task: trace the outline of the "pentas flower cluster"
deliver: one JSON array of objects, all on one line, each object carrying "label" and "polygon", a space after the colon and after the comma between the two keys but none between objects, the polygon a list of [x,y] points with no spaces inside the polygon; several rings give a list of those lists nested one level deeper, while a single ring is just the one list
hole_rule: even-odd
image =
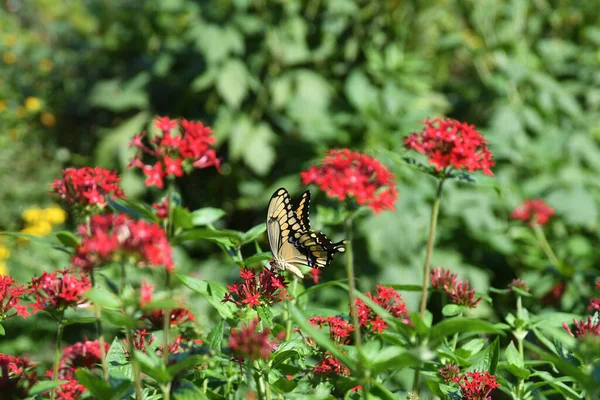
[{"label": "pentas flower cluster", "polygon": [[265,328],[262,332],[257,330],[259,320],[255,319],[246,325],[242,325],[240,329],[234,327],[231,330],[231,334],[229,338],[229,346],[239,361],[244,358],[252,360],[269,358],[271,352],[277,348],[276,343],[285,337],[285,332],[281,332],[276,338],[270,340],[270,328]]},{"label": "pentas flower cluster", "polygon": [[537,225],[542,226],[546,224],[555,213],[554,209],[541,199],[529,199],[531,200],[526,200],[519,206],[514,209],[511,214],[511,218],[524,221],[533,226]]},{"label": "pentas flower cluster", "polygon": [[84,302],[83,294],[91,289],[91,280],[85,275],[79,275],[67,270],[60,270],[48,274],[45,270],[40,277],[34,277],[30,282],[31,293],[35,299],[35,304],[31,304],[34,312],[45,310],[51,312],[60,312],[69,307],[76,307]]},{"label": "pentas flower cluster", "polygon": [[457,280],[458,276],[457,274],[452,274],[451,271],[437,267],[430,273],[430,278],[432,287],[437,289],[442,290],[448,294],[452,303],[474,309],[482,298],[480,295],[477,299],[475,289],[469,289],[469,280]]},{"label": "pentas flower cluster", "polygon": [[520,279],[513,279],[509,285],[508,285],[510,289],[515,288],[517,288],[523,291],[528,292],[529,292],[529,288],[525,281],[524,281]]},{"label": "pentas flower cluster", "polygon": [[266,268],[257,275],[254,270],[243,268],[240,271],[240,275],[244,282],[240,284],[234,281],[233,285],[228,286],[229,293],[226,294],[222,302],[231,302],[235,304],[239,307],[247,306],[251,308],[263,305],[270,306],[287,298],[287,287],[288,283],[285,280],[284,275],[280,273],[274,268]]},{"label": "pentas flower cluster", "polygon": [[[219,170],[221,161],[216,157],[216,151],[210,147],[215,141],[211,128],[198,122],[184,120],[180,122],[176,119],[171,119],[167,117],[157,117],[154,122],[156,127],[160,130],[160,134],[148,139],[145,144],[146,133],[135,135],[129,147],[137,147],[137,152],[135,158],[131,160],[130,166],[140,167],[146,176],[145,186],[155,185],[159,189],[164,187],[164,179],[183,176],[185,172],[189,173],[194,167],[199,169],[214,166]],[[141,160],[145,154],[152,159],[152,164],[146,164]]]},{"label": "pentas flower cluster", "polygon": [[61,378],[65,381],[56,388],[56,400],[77,400],[83,396],[87,389],[74,378],[70,377]]},{"label": "pentas flower cluster", "polygon": [[170,246],[164,230],[157,225],[143,220],[135,220],[123,214],[113,215],[94,215],[90,220],[89,233],[85,224],[79,226],[78,230],[83,239],[77,248],[72,262],[73,266],[82,268],[86,272],[111,262],[129,262],[141,267],[154,267],[165,266],[170,273],[174,267]]},{"label": "pentas flower cluster", "polygon": [[105,207],[108,199],[122,198],[126,197],[119,185],[120,178],[115,171],[112,171],[98,167],[83,167],[78,169],[74,168],[68,168],[62,171],[63,175],[63,179],[56,179],[52,185],[53,190],[64,200],[68,203],[83,207],[94,206]]},{"label": "pentas flower cluster", "polygon": [[[411,323],[407,316],[408,311],[405,303],[400,294],[396,292],[393,288],[380,285],[378,285],[376,294],[366,293],[364,294],[375,303],[383,308],[396,318],[402,318],[402,323]],[[381,334],[383,330],[389,328],[385,321],[380,317],[364,302],[358,298],[356,300],[356,308],[360,326],[363,326]]]},{"label": "pentas flower cluster", "polygon": [[[169,316],[170,326],[176,326],[181,325],[187,322],[191,322],[195,321],[194,315],[186,309],[182,307],[178,307],[169,310]],[[151,310],[144,310],[140,319],[147,321],[150,323],[152,329],[159,329],[163,326],[164,320],[165,310],[161,309],[153,309]],[[153,296],[154,286],[145,282],[142,282],[140,306],[144,308],[147,304],[153,300]]]},{"label": "pentas flower cluster", "polygon": [[[132,342],[135,350],[148,354],[148,353],[156,339],[155,335],[145,330],[136,330],[132,337]],[[184,347],[194,343],[199,345],[203,344],[201,340],[187,340],[180,335],[174,337],[172,343],[168,344],[169,354],[178,354]],[[129,345],[127,340],[123,338],[124,350],[126,357],[130,358]],[[162,355],[163,346],[153,347],[152,350],[158,355]]]},{"label": "pentas flower cluster", "polygon": [[[588,308],[589,310],[593,310],[600,311],[600,297],[596,297],[598,298],[592,299],[590,301],[590,305]],[[596,287],[600,289],[600,282],[596,282]]]},{"label": "pentas flower cluster", "polygon": [[15,280],[8,276],[0,276],[0,322],[6,319],[19,315],[23,317],[26,317],[31,315],[28,310],[28,306],[20,303],[23,295],[27,294],[31,291],[22,285],[17,285]]},{"label": "pentas flower cluster", "polygon": [[425,128],[419,133],[413,133],[408,137],[404,139],[406,149],[412,149],[428,157],[428,161],[435,166],[438,171],[451,166],[458,170],[467,170],[471,172],[482,170],[485,175],[493,176],[491,169],[496,163],[492,160],[492,155],[487,146],[487,142],[480,133],[472,125],[451,119],[432,118],[424,121]]},{"label": "pentas flower cluster", "polygon": [[597,312],[594,317],[588,316],[587,320],[573,320],[576,329],[575,332],[572,332],[567,323],[563,323],[563,327],[567,332],[570,336],[577,338],[587,335],[600,336],[600,321]]},{"label": "pentas flower cluster", "polygon": [[29,390],[38,380],[36,375],[33,369],[35,365],[26,358],[16,357],[4,354],[0,354],[0,398],[5,399],[23,399],[28,397]]},{"label": "pentas flower cluster", "polygon": [[394,210],[398,194],[394,180],[394,175],[377,160],[367,155],[345,149],[330,150],[319,167],[312,167],[300,174],[302,181],[304,185],[313,184],[317,185],[321,190],[325,191],[328,197],[336,198],[342,201],[351,198],[355,198],[358,204],[368,206],[377,214],[383,210]]},{"label": "pentas flower cluster", "polygon": [[460,373],[459,367],[457,365],[453,364],[448,364],[438,370],[439,374],[446,383],[455,382],[459,379]]},{"label": "pentas flower cluster", "polygon": [[[328,327],[330,339],[338,346],[344,345],[350,343],[350,336],[354,329],[351,323],[339,317],[323,317],[317,316],[308,319],[311,325],[321,328]],[[324,352],[320,361],[313,369],[314,373],[327,376],[333,374],[341,376],[350,376],[350,370],[341,363],[338,359],[328,352]],[[314,345],[311,339],[307,340],[309,345]]]},{"label": "pentas flower cluster", "polygon": [[491,400],[490,394],[492,390],[500,386],[497,382],[495,376],[488,373],[489,372],[482,372],[472,371],[462,375],[461,375],[457,381],[461,389],[463,399],[468,400]]}]

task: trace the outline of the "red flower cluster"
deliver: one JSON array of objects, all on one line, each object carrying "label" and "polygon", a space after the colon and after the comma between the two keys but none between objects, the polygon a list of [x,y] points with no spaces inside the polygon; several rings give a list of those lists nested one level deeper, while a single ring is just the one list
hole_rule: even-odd
[{"label": "red flower cluster", "polygon": [[[59,378],[62,379],[73,378],[75,375],[75,369],[82,367],[92,369],[101,363],[101,352],[100,345],[98,340],[90,341],[86,339],[85,341],[76,343],[63,349],[63,354],[59,363]],[[110,345],[104,342],[105,352],[108,352]]]},{"label": "red flower cluster", "polygon": [[432,272],[430,275],[431,283],[432,287],[438,289],[445,291],[449,296],[452,303],[474,309],[482,298],[481,296],[475,298],[475,289],[469,289],[469,280],[457,280],[458,275],[450,273],[452,271],[437,267]]},{"label": "red flower cluster", "polygon": [[152,206],[155,210],[156,211],[156,215],[164,221],[167,217],[168,219],[169,206],[169,202],[168,197],[164,197],[160,203],[153,203]]},{"label": "red flower cluster", "polygon": [[438,370],[439,374],[446,383],[452,382],[456,382],[459,379],[460,371],[458,366],[454,364],[447,364],[442,368]]},{"label": "red flower cluster", "polygon": [[273,269],[266,268],[257,275],[254,270],[243,268],[240,271],[240,276],[245,282],[241,284],[234,282],[228,289],[229,293],[226,294],[222,302],[230,302],[234,303],[239,307],[247,306],[251,308],[255,306],[265,305],[270,306],[287,298],[287,290],[286,288],[288,284],[285,280],[284,275]]},{"label": "red flower cluster", "polygon": [[86,388],[78,382],[75,378],[70,377],[66,377],[61,379],[67,380],[56,388],[56,400],[76,400],[80,398],[86,392]]},{"label": "red flower cluster", "polygon": [[341,363],[338,359],[333,356],[328,352],[325,352],[325,357],[315,366],[313,370],[315,374],[327,375],[334,374],[341,376],[350,376],[351,374],[350,370]]},{"label": "red flower cluster", "polygon": [[[147,332],[144,328],[144,330],[136,330],[132,338],[134,349],[147,354],[148,352],[148,347],[155,341],[156,337],[150,332]],[[125,352],[127,357],[130,357],[127,340],[124,339],[123,342],[125,345]]]},{"label": "red flower cluster", "polygon": [[153,266],[165,266],[170,273],[174,267],[170,247],[164,230],[155,224],[140,220],[135,220],[123,214],[115,215],[97,215],[92,217],[90,221],[90,234],[88,234],[86,225],[79,225],[79,232],[84,238],[77,248],[72,264],[82,268],[85,272],[104,264],[117,261],[122,262],[127,261],[140,267]]},{"label": "red flower cluster", "polygon": [[108,170],[98,167],[83,167],[78,169],[74,168],[68,168],[62,171],[63,175],[62,179],[56,179],[52,185],[53,190],[66,202],[84,207],[97,205],[103,208],[107,203],[107,199],[124,198],[125,196],[119,185],[120,178],[115,171]]},{"label": "red flower cluster", "polygon": [[38,380],[36,375],[33,370],[34,364],[30,362],[27,358],[20,358],[4,354],[0,354],[0,394],[2,399],[23,399],[28,397],[29,390]]},{"label": "red flower cluster", "polygon": [[514,287],[524,291],[527,292],[529,292],[529,288],[525,281],[524,281],[520,279],[513,279],[509,285],[509,289]]},{"label": "red flower cluster", "polygon": [[350,335],[354,330],[354,328],[350,322],[346,321],[340,317],[325,317],[315,316],[317,317],[312,317],[308,320],[311,325],[316,326],[320,328],[327,326],[329,330],[330,339],[338,345],[348,344],[350,340]]},{"label": "red flower cluster", "polygon": [[[28,306],[20,304],[22,296],[31,292],[27,289],[25,289],[23,285],[15,285],[16,281],[12,278],[8,276],[0,276],[0,322],[6,319],[18,315],[25,317],[31,315],[28,311]],[[10,312],[14,310],[14,314]]]},{"label": "red flower cluster", "polygon": [[563,323],[563,327],[572,337],[579,338],[582,336],[589,334],[595,336],[600,336],[600,320],[596,317],[588,316],[587,321],[583,320],[578,321],[576,320],[573,321],[575,325],[576,329],[575,333],[572,332],[567,323]]},{"label": "red flower cluster", "polygon": [[300,174],[302,181],[304,185],[315,184],[322,190],[326,192],[327,196],[341,200],[352,197],[356,199],[358,204],[368,206],[377,214],[383,210],[394,210],[398,194],[394,180],[394,175],[377,160],[367,155],[345,149],[330,150],[319,167],[312,167]]},{"label": "red flower cluster", "polygon": [[[393,288],[380,285],[378,285],[375,297],[370,293],[365,293],[372,301],[386,310],[396,318],[402,318],[402,323],[409,323],[410,321],[407,316],[408,311],[405,303],[400,294],[396,292]],[[365,303],[357,297],[356,302],[356,307],[360,326],[364,326],[380,334],[388,327],[385,320],[376,315],[374,311]]]},{"label": "red flower cluster", "polygon": [[514,209],[511,214],[511,218],[524,221],[528,223],[532,226],[538,225],[541,226],[546,224],[551,217],[555,215],[555,212],[553,208],[547,204],[541,199],[529,199],[531,200],[526,200],[519,206]]},{"label": "red flower cluster", "polygon": [[457,381],[461,389],[462,395],[465,400],[491,400],[490,393],[492,390],[500,386],[497,382],[495,376],[485,372],[471,371],[461,376]]},{"label": "red flower cluster", "polygon": [[76,307],[85,301],[82,296],[86,292],[91,289],[91,280],[85,275],[78,276],[74,273],[67,270],[60,270],[48,274],[45,270],[40,277],[34,277],[30,282],[31,292],[35,297],[35,304],[32,304],[34,312],[42,310],[53,311],[63,311],[69,307]]},{"label": "red flower cluster", "polygon": [[[172,120],[167,117],[159,117],[154,120],[156,128],[161,129],[161,134],[149,139],[148,146],[144,144],[145,133],[135,136],[129,145],[138,148],[135,158],[131,160],[130,165],[141,168],[147,178],[145,182],[146,187],[154,185],[160,189],[164,187],[164,177],[179,177],[190,172],[194,168],[203,168],[214,166],[219,170],[221,161],[216,157],[216,151],[210,147],[215,141],[211,129],[200,122],[182,120],[180,124],[180,133],[171,134],[179,123],[178,119]],[[144,164],[141,159],[145,153],[154,159],[154,164]]]},{"label": "red flower cluster", "polygon": [[[182,307],[180,307],[169,310],[170,316],[170,326],[174,326],[181,325],[189,321],[195,321],[194,315],[186,309]],[[151,310],[144,310],[140,320],[147,320],[151,325],[151,329],[159,329],[163,326],[165,310],[161,309],[155,309]],[[153,294],[154,286],[145,282],[142,282],[140,306],[143,308],[145,305],[153,300]]]},{"label": "red flower cluster", "polygon": [[431,120],[427,119],[423,122],[425,126],[420,133],[413,133],[408,137],[404,139],[406,149],[413,149],[428,157],[429,162],[435,166],[437,170],[451,166],[459,170],[467,170],[471,172],[481,169],[485,175],[494,176],[490,168],[495,165],[490,152],[487,147],[487,142],[480,133],[471,125],[456,120],[436,118]]},{"label": "red flower cluster", "polygon": [[229,346],[234,353],[239,358],[249,358],[250,360],[263,359],[268,359],[272,350],[276,349],[276,343],[283,338],[286,332],[281,332],[274,340],[269,340],[270,332],[270,328],[266,328],[261,332],[256,330],[259,322],[258,318],[239,329],[235,327],[231,329],[231,335],[229,338]]},{"label": "red flower cluster", "polygon": [[[588,308],[589,310],[593,310],[600,311],[600,297],[593,299],[590,300],[590,305]],[[596,282],[596,287],[599,288],[600,288],[600,282]]]}]

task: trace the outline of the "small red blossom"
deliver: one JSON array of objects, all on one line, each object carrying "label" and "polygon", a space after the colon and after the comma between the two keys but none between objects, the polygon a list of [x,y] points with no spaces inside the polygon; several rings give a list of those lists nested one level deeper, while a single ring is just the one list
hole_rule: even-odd
[{"label": "small red blossom", "polygon": [[277,348],[276,343],[282,339],[286,332],[281,332],[275,339],[269,339],[271,331],[268,327],[261,332],[257,331],[259,319],[257,318],[246,325],[242,325],[240,329],[234,327],[231,330],[231,335],[229,338],[229,346],[236,356],[252,360],[261,359],[268,359],[272,351]]},{"label": "small red blossom", "polygon": [[310,272],[314,285],[319,283],[319,276],[321,273],[321,269],[319,268],[313,267]]},{"label": "small red blossom", "polygon": [[76,253],[72,262],[73,266],[82,268],[85,272],[111,262],[122,262],[126,261],[141,267],[153,267],[164,266],[171,273],[174,267],[169,243],[164,230],[157,225],[143,220],[135,220],[123,214],[94,215],[90,221],[90,230],[89,235],[85,224],[79,226],[79,232],[83,239],[76,249]]},{"label": "small red blossom", "polygon": [[[83,367],[87,368],[91,370],[101,363],[101,350],[99,340],[90,341],[86,339],[82,342],[78,342],[63,349],[63,353],[59,363],[59,378],[64,379],[75,378],[75,369]],[[104,343],[104,349],[106,355],[110,347],[109,343]],[[51,377],[52,371],[49,371]]]},{"label": "small red blossom", "polygon": [[524,221],[533,226],[537,225],[542,226],[546,224],[551,217],[555,215],[555,212],[553,208],[547,204],[541,199],[529,199],[531,200],[526,200],[519,206],[514,209],[511,214],[511,218]]},{"label": "small red blossom", "polygon": [[451,166],[458,170],[467,170],[471,172],[482,170],[485,175],[493,176],[491,169],[495,164],[492,158],[492,154],[487,147],[487,142],[480,133],[471,125],[456,120],[436,118],[423,121],[425,126],[420,133],[413,133],[408,137],[404,139],[406,149],[412,149],[428,157],[429,162],[435,166],[438,171]]},{"label": "small red blossom", "polygon": [[[372,301],[383,308],[396,318],[401,318],[403,323],[409,324],[408,312],[406,304],[400,294],[396,292],[393,288],[380,285],[378,285],[376,294],[369,293],[365,293]],[[383,330],[388,327],[385,321],[375,314],[375,312],[364,302],[357,298],[356,301],[356,307],[360,326],[364,326],[372,330],[381,334]]]},{"label": "small red blossom", "polygon": [[[134,349],[147,354],[149,348],[155,340],[156,338],[152,333],[145,330],[136,330],[132,337],[132,340]],[[125,354],[128,358],[130,357],[128,343],[124,338],[123,343],[125,344],[124,348],[125,350]]]},{"label": "small red blossom", "polygon": [[588,308],[588,310],[591,310],[600,311],[600,297],[593,299],[590,300],[590,304]]},{"label": "small red blossom", "polygon": [[[82,397],[85,392],[86,392],[86,388],[78,382],[75,378],[71,377],[60,378],[67,381],[56,387],[56,391],[55,395],[57,400],[77,400]],[[48,396],[51,392],[47,392]]]},{"label": "small red blossom", "polygon": [[[178,326],[188,322],[196,321],[194,315],[186,309],[182,307],[177,307],[169,310],[168,309],[169,315],[170,326]],[[152,329],[159,329],[163,326],[165,313],[165,309],[144,309],[140,319],[149,322]],[[153,300],[153,296],[154,286],[143,281],[141,289],[140,307],[144,308],[149,303]]]},{"label": "small red blossom", "polygon": [[257,276],[253,270],[243,267],[240,271],[240,275],[244,282],[240,284],[234,281],[233,285],[228,286],[229,293],[226,294],[222,302],[231,302],[235,304],[239,307],[243,307],[247,306],[251,308],[262,305],[270,306],[287,298],[287,283],[283,274],[282,274],[274,268],[265,268]]},{"label": "small red blossom", "polygon": [[[165,177],[178,177],[183,176],[185,172],[189,172],[194,168],[203,168],[214,166],[220,170],[220,162],[211,146],[215,141],[211,128],[199,122],[173,120],[168,117],[159,117],[154,120],[156,126],[161,132],[152,138],[145,140],[145,134],[135,135],[129,146],[137,148],[137,153],[129,165],[141,168],[147,178],[145,182],[146,187],[154,185],[158,188],[163,188]],[[152,159],[151,164],[145,164],[142,160],[144,155]],[[180,132],[173,133],[174,129]],[[176,128],[180,125],[180,129]]]},{"label": "small red blossom", "polygon": [[168,219],[169,205],[169,201],[167,197],[166,197],[162,199],[160,203],[153,203],[152,206],[156,211],[156,215],[164,221],[167,217]]},{"label": "small red blossom", "polygon": [[82,295],[91,289],[91,280],[84,274],[79,275],[65,269],[49,273],[44,271],[40,277],[34,277],[31,281],[30,286],[32,295],[35,297],[35,304],[32,304],[34,312],[42,310],[51,311],[63,311],[69,307],[76,307],[86,302]]},{"label": "small red blossom", "polygon": [[458,382],[461,389],[462,395],[465,400],[491,400],[490,393],[492,390],[500,386],[497,382],[495,376],[490,374],[487,372],[483,372],[471,371],[461,376]]},{"label": "small red blossom", "polygon": [[351,374],[350,370],[346,367],[336,358],[329,353],[327,351],[324,358],[312,369],[315,374],[325,375],[329,375],[333,374],[341,376],[350,376]]},{"label": "small red blossom", "polygon": [[78,169],[74,168],[68,168],[62,171],[63,175],[62,179],[57,179],[51,185],[54,191],[64,200],[69,203],[83,207],[94,206],[105,207],[108,199],[125,198],[125,195],[119,185],[120,178],[115,171],[112,171],[98,167],[83,167]]},{"label": "small red blossom", "polygon": [[443,268],[436,267],[430,275],[431,283],[432,287],[445,291],[448,295],[452,303],[465,306],[469,308],[475,308],[476,306],[482,298],[480,295],[477,299],[475,289],[469,289],[469,280],[457,280],[458,276]]},{"label": "small red blossom", "polygon": [[457,283],[458,275],[451,272],[451,271],[444,268],[436,267],[430,275],[431,285],[434,288],[445,291],[449,293],[452,292]]},{"label": "small red blossom", "polygon": [[322,329],[325,325],[329,328],[329,332],[330,338],[335,344],[340,345],[348,344],[350,340],[350,334],[355,330],[351,323],[345,320],[340,317],[324,317],[316,316],[308,319],[309,323],[314,326],[317,326]]},{"label": "small red blossom", "polygon": [[29,398],[28,393],[32,386],[36,383],[38,379],[33,368],[35,365],[26,358],[16,357],[0,353],[0,397],[3,399],[20,399]]},{"label": "small red blossom", "polygon": [[529,292],[529,288],[525,281],[524,281],[520,279],[513,279],[509,285],[509,289],[515,287],[526,292]]},{"label": "small red blossom", "polygon": [[438,370],[438,372],[441,378],[447,383],[453,382],[457,382],[460,378],[460,371],[458,366],[454,364],[447,364],[442,368]]},{"label": "small red blossom", "polygon": [[23,285],[17,285],[15,280],[8,276],[0,276],[0,322],[6,319],[19,315],[23,317],[27,317],[31,315],[28,310],[28,306],[21,303],[23,296],[30,293],[30,289],[26,289]]},{"label": "small red blossom", "polygon": [[574,324],[576,329],[574,333],[571,330],[567,324],[563,322],[563,327],[572,337],[579,338],[582,336],[587,335],[600,336],[600,321],[597,316],[588,316],[587,320],[574,320]]},{"label": "small red blossom", "polygon": [[342,201],[354,197],[359,205],[364,205],[370,208],[377,214],[383,210],[394,210],[398,194],[394,180],[394,175],[377,160],[367,155],[345,149],[330,150],[319,167],[312,167],[300,174],[302,181],[304,185],[315,184],[331,198],[336,198]]}]

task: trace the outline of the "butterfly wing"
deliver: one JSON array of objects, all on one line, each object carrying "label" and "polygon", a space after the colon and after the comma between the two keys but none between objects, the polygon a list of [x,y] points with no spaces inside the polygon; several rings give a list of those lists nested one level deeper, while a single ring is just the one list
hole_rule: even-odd
[{"label": "butterfly wing", "polygon": [[292,208],[298,221],[301,225],[302,231],[306,232],[310,231],[309,206],[310,208],[310,191],[307,190],[300,196],[294,201]]},{"label": "butterfly wing", "polygon": [[307,258],[294,243],[294,238],[299,238],[301,235],[301,226],[292,208],[289,194],[284,188],[280,188],[273,194],[269,203],[267,215],[267,231],[270,247],[276,262],[279,267],[290,271],[302,279],[303,275],[296,265],[307,265]]},{"label": "butterfly wing", "polygon": [[332,260],[335,253],[341,253],[345,252],[345,247],[346,241],[342,241],[334,243],[321,232],[315,231],[301,233],[293,242],[298,249],[306,258],[310,267],[318,267],[320,268],[328,266]]}]

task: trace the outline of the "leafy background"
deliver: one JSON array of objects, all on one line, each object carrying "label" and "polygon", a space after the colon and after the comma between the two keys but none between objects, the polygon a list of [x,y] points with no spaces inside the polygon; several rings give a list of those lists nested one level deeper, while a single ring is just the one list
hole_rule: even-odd
[{"label": "leafy background", "polygon": [[[6,0],[0,11],[0,229],[17,230],[23,227],[21,212],[32,207],[46,207],[58,200],[47,195],[49,184],[63,166],[97,165],[120,170],[128,197],[156,201],[160,193],[145,188],[139,172],[125,169],[132,153],[126,146],[133,134],[149,128],[153,116],[166,115],[202,121],[215,129],[219,156],[224,160],[223,175],[211,170],[198,171],[178,182],[183,204],[188,208],[217,207],[227,211],[219,227],[245,231],[263,221],[269,195],[281,185],[297,195],[302,189],[298,173],[320,159],[328,148],[347,147],[374,155],[396,172],[400,194],[396,211],[360,219],[354,239],[360,290],[371,291],[376,283],[419,283],[435,181],[397,161],[405,154],[402,138],[420,129],[420,121],[429,117],[447,116],[474,124],[488,139],[497,164],[494,179],[477,176],[477,183],[452,182],[445,187],[433,264],[451,268],[483,293],[489,286],[504,287],[514,276],[522,277],[541,295],[560,280],[572,279],[561,301],[564,311],[582,310],[580,283],[597,276],[600,185],[600,17],[593,2],[514,0],[451,1],[249,0],[216,1],[166,0],[130,1],[74,0],[69,2]],[[557,253],[577,273],[565,278],[550,268],[530,233],[507,217],[514,206],[529,197],[543,197],[559,214],[546,230]],[[178,249],[179,268],[209,279],[230,282],[236,277],[236,268],[213,243]],[[18,243],[4,238],[11,251],[8,272],[24,280],[40,270],[65,266],[66,257],[46,251],[36,243]],[[342,229],[328,219],[330,202],[315,192],[313,222],[336,240],[342,239]],[[26,350],[32,340],[24,336],[1,342],[0,350]],[[340,261],[324,272],[324,280],[344,277]],[[320,293],[324,302],[344,303],[340,293]],[[482,305],[474,312],[496,318],[493,308]],[[415,310],[418,299],[407,294],[408,307]],[[206,304],[197,304],[198,315]]]}]

